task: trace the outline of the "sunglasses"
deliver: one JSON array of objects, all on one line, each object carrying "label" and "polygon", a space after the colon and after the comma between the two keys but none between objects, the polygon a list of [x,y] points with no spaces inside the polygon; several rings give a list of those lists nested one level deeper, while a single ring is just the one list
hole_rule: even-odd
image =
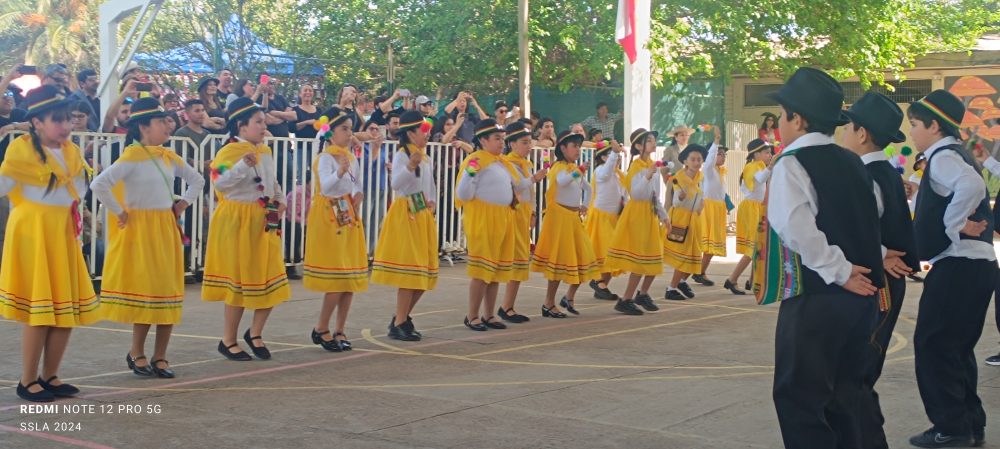
[{"label": "sunglasses", "polygon": [[500,114],[505,114],[509,111],[506,109],[500,109],[496,111]]}]

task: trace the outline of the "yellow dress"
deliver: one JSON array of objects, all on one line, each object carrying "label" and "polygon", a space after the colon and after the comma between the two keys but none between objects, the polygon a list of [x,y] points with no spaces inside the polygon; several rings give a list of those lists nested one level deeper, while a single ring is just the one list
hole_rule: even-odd
[{"label": "yellow dress", "polygon": [[[764,215],[764,206],[760,201],[749,199],[743,199],[737,209],[737,226],[736,249],[739,254],[752,257],[758,234],[758,229],[760,222]],[[761,160],[748,163],[743,173],[743,182],[749,191],[753,190],[756,182],[754,176],[767,166]]]},{"label": "yellow dress", "polygon": [[[687,228],[687,233],[683,242],[676,242],[665,237],[663,260],[676,270],[687,273],[701,273],[701,248],[702,224],[699,211],[693,211],[675,204],[669,211],[670,220],[672,227]],[[693,180],[684,169],[675,174],[675,194],[677,189],[682,189],[686,194],[686,203],[694,202],[694,198],[702,195],[701,185],[702,173],[698,173]]]},{"label": "yellow dress", "polygon": [[[531,219],[533,211],[533,203],[521,197],[515,211],[514,220],[514,256],[511,280],[520,281],[526,281],[529,277],[529,270],[531,259]],[[502,156],[520,169],[520,175],[527,177],[532,176],[531,162],[513,152]]]},{"label": "yellow dress", "polygon": [[579,284],[592,279],[598,272],[598,267],[592,246],[581,222],[580,215],[576,209],[571,209],[556,202],[556,194],[559,187],[556,180],[559,173],[565,171],[579,171],[575,165],[565,162],[555,162],[547,175],[549,181],[546,196],[547,204],[542,223],[531,266],[531,271],[542,273],[549,281],[562,281],[571,284]]},{"label": "yellow dress", "polygon": [[[470,201],[462,201],[456,198],[455,206],[463,209],[462,221],[467,240],[467,252],[468,256],[467,273],[470,278],[482,280],[487,283],[506,282],[513,279],[515,245],[514,224],[516,210],[509,205],[497,205],[475,198]],[[472,160],[476,161],[480,171],[495,163],[501,163],[516,183],[521,179],[508,160],[483,150],[478,150],[465,158],[459,168],[455,184],[456,188],[466,174],[466,170]]]},{"label": "yellow dress", "polygon": [[[153,324],[180,324],[184,297],[184,267],[183,244],[175,215],[171,209],[147,209],[143,210],[128,210],[128,222],[124,229],[119,228],[117,216],[109,212],[108,238],[109,244],[102,277],[102,303],[101,314],[104,319],[124,323]],[[170,165],[185,163],[174,151],[161,147],[147,147],[148,153],[139,146],[127,146],[121,157],[115,164],[143,162],[155,158],[165,171],[172,171]],[[120,204],[125,206],[126,181],[119,181],[112,191]],[[173,195],[173,190],[168,191],[164,179],[150,179],[142,181],[160,184],[165,194]]]},{"label": "yellow dress", "polygon": [[[322,292],[363,292],[368,290],[368,261],[363,222],[353,207],[350,193],[341,198],[350,206],[346,211],[352,215],[353,222],[342,226],[336,216],[332,202],[334,199],[324,196],[321,191],[320,182],[316,181],[312,201],[307,220],[305,246],[303,285],[310,290]],[[348,175],[355,180],[359,180],[358,165],[353,154],[343,147],[327,146],[323,153],[334,155],[343,154],[348,158],[351,167]],[[320,179],[319,170],[320,156],[314,158],[312,169],[316,180]]]},{"label": "yellow dress", "polygon": [[[229,200],[223,193],[216,190],[219,201],[210,221],[207,243],[205,271],[203,277],[202,297],[206,301],[223,301],[230,306],[257,309],[270,308],[287,300],[291,296],[283,260],[283,244],[278,232],[265,230],[266,223],[265,210],[261,204]],[[212,170],[221,170],[231,167],[247,154],[254,153],[258,158],[258,167],[262,156],[271,153],[267,146],[255,146],[247,142],[235,142],[226,145],[221,149],[212,163]]]},{"label": "yellow dress", "polygon": [[[594,194],[586,217],[584,221],[584,228],[591,241],[594,252],[599,273],[611,273],[614,277],[622,274],[623,270],[612,270],[606,266],[610,243],[620,218],[619,215],[606,212],[594,206],[597,190],[596,175],[592,185]],[[624,184],[625,175],[617,167],[613,182]]]},{"label": "yellow dress", "polygon": [[704,209],[700,215],[703,233],[701,239],[701,252],[711,254],[717,256],[726,256],[727,211],[725,202],[711,199],[704,199]]},{"label": "yellow dress", "polygon": [[[377,284],[388,285],[406,289],[431,290],[436,286],[439,270],[438,247],[438,231],[434,214],[429,207],[413,213],[410,209],[412,201],[409,197],[396,193],[384,219],[375,250],[371,281]],[[401,149],[394,158],[393,163],[394,170],[407,170],[408,158]],[[429,163],[421,162],[421,178],[434,176]],[[412,153],[419,152],[425,155],[424,150],[411,145],[406,148]]]},{"label": "yellow dress", "polygon": [[89,170],[77,146],[67,141],[62,144],[62,152],[68,167],[63,167],[47,149],[47,163],[42,163],[28,135],[23,135],[9,144],[5,159],[0,167],[0,174],[17,182],[8,193],[12,206],[5,235],[0,273],[0,316],[34,326],[71,327],[90,324],[99,320],[100,301],[94,291],[77,235],[76,218],[72,207],[46,204],[28,199],[24,194],[24,187],[46,188],[53,173],[56,178],[55,189],[66,189],[71,197],[78,201],[80,197],[74,181]]},{"label": "yellow dress", "polygon": [[[659,198],[637,198],[631,190],[631,181],[636,176],[642,176],[641,171],[655,166],[654,162],[635,159],[631,164],[624,184],[630,191],[632,198],[625,206],[610,241],[606,265],[608,269],[650,276],[660,275],[663,270],[663,242],[664,232],[658,216],[654,210],[655,202],[659,202]],[[656,175],[654,179],[658,184],[660,177]]]}]

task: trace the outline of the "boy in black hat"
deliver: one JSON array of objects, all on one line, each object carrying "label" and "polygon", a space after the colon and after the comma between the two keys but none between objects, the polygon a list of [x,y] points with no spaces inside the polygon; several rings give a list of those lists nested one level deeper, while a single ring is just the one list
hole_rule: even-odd
[{"label": "boy in black hat", "polygon": [[926,155],[926,165],[917,202],[914,223],[919,258],[932,262],[933,268],[925,278],[914,336],[915,363],[918,387],[932,428],[910,439],[911,444],[921,447],[959,447],[982,444],[986,421],[985,412],[976,391],[977,369],[974,348],[981,335],[989,302],[997,282],[997,261],[992,243],[994,225],[985,183],[970,157],[961,146],[959,125],[966,111],[960,99],[944,90],[936,90],[911,105],[907,112],[911,128],[911,136],[917,150]]},{"label": "boy in black hat", "polygon": [[875,325],[878,305],[877,292],[883,285],[878,215],[871,177],[857,156],[833,142],[835,128],[850,121],[842,112],[843,92],[838,82],[823,71],[801,67],[779,90],[771,95],[784,109],[778,126],[786,147],[773,169],[768,190],[767,221],[786,246],[799,255],[801,262],[801,293],[781,302],[777,325],[775,349],[776,354],[773,396],[786,449],[829,449],[861,446],[858,404],[864,394],[862,386],[867,360],[857,355],[871,351],[868,343]]},{"label": "boy in black hat", "polygon": [[872,340],[876,344],[874,358],[864,379],[864,386],[871,399],[860,403],[864,408],[860,421],[865,448],[888,448],[882,426],[884,421],[874,386],[882,371],[889,342],[900,312],[906,286],[905,277],[920,270],[920,263],[917,257],[911,217],[900,173],[889,162],[883,150],[891,143],[905,142],[905,136],[900,130],[903,118],[903,112],[896,103],[884,95],[870,91],[861,98],[845,113],[851,120],[844,133],[844,146],[860,156],[868,172],[875,181],[876,199],[880,220],[883,260],[888,292],[888,301],[880,306],[879,323]]}]

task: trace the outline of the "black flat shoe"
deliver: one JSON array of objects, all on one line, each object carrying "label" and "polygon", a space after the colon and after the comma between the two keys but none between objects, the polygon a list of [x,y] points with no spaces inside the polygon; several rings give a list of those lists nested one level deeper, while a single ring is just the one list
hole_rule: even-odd
[{"label": "black flat shoe", "polygon": [[695,294],[689,285],[685,282],[681,282],[677,287],[680,292],[689,299],[694,298]]},{"label": "black flat shoe", "polygon": [[727,279],[724,283],[724,288],[730,291],[732,294],[737,295],[746,295],[746,291],[740,290],[736,287],[737,286],[728,280]]},{"label": "black flat shoe", "polygon": [[627,315],[642,315],[645,313],[636,307],[634,301],[626,299],[624,300],[619,300],[614,307],[614,310],[623,313]]},{"label": "black flat shoe", "polygon": [[598,281],[592,280],[588,285],[595,291],[594,296],[596,299],[609,300],[619,300],[618,296],[613,293],[607,288],[601,288]]},{"label": "black flat shoe", "polygon": [[405,329],[405,322],[403,326],[398,326],[391,324],[387,336],[392,339],[396,340],[405,341],[420,341],[421,337]]},{"label": "black flat shoe", "polygon": [[43,388],[41,391],[33,393],[28,390],[33,385],[39,384],[39,381],[34,381],[25,386],[19,382],[16,391],[17,396],[25,400],[33,402],[53,402],[56,396],[51,392]]},{"label": "black flat shoe", "polygon": [[[346,339],[346,335],[342,332],[338,332],[334,334],[335,340],[342,351],[351,351],[353,348],[351,342]],[[337,336],[344,337],[342,340],[336,340]]]},{"label": "black flat shoe", "polygon": [[481,332],[483,331],[487,331],[488,327],[482,322],[477,324],[473,323],[466,317],[464,320],[464,325],[468,328],[472,330]]},{"label": "black flat shoe", "polygon": [[683,301],[689,298],[683,295],[680,291],[675,290],[671,290],[668,288],[665,294],[665,299],[675,301]]},{"label": "black flat shoe", "polygon": [[692,276],[693,281],[699,284],[706,286],[713,286],[715,285],[714,281],[712,281],[707,278],[702,274],[698,274]]},{"label": "black flat shoe", "polygon": [[652,298],[647,294],[640,294],[636,296],[633,303],[640,306],[647,311],[658,311],[659,307],[654,303]]},{"label": "black flat shoe", "polygon": [[38,384],[43,387],[43,389],[50,392],[56,397],[72,397],[79,393],[79,389],[72,385],[65,383],[58,385],[52,385],[51,382],[58,378],[57,376],[53,376],[47,380],[43,380],[40,376],[38,379]]},{"label": "black flat shoe", "polygon": [[126,358],[127,363],[129,368],[137,375],[145,377],[151,377],[155,375],[153,371],[148,364],[145,366],[137,366],[136,361],[146,359],[145,355],[133,358],[128,352]]},{"label": "black flat shoe", "polygon": [[164,359],[159,359],[151,362],[151,366],[153,371],[158,377],[163,378],[175,378],[175,372],[170,368],[158,368],[157,365],[159,363],[170,364]]},{"label": "black flat shoe", "polygon": [[250,329],[248,328],[244,335],[244,339],[250,347],[254,355],[258,358],[263,360],[267,360],[271,358],[271,355],[269,351],[265,346],[257,347],[253,345],[253,340],[262,340],[262,336],[251,337],[250,333]]},{"label": "black flat shoe", "polygon": [[236,347],[238,347],[238,342],[228,346],[227,347],[221,339],[218,346],[218,351],[227,358],[231,360],[238,361],[251,361],[252,357],[247,353],[241,350],[236,353],[231,352],[229,349]]},{"label": "black flat shoe", "polygon": [[340,345],[334,340],[327,341],[322,339],[323,335],[331,334],[329,330],[319,333],[314,329],[313,329],[311,333],[311,338],[313,343],[320,346],[324,349],[331,352],[340,352],[341,350]]},{"label": "black flat shoe", "polygon": [[551,309],[543,305],[542,308],[542,316],[552,318],[566,318],[567,316],[566,314],[560,311],[556,310],[554,305]]},{"label": "black flat shoe", "polygon": [[506,321],[513,323],[521,323],[529,321],[528,317],[516,313],[513,308],[505,311],[502,307],[498,309],[497,314],[500,318]]},{"label": "black flat shoe", "polygon": [[580,315],[579,311],[577,311],[573,305],[575,301],[571,302],[564,296],[561,300],[559,305],[564,308],[571,313],[575,315]]},{"label": "black flat shoe", "polygon": [[[416,330],[411,317],[407,316],[407,321],[403,323],[400,327],[407,331],[407,332],[416,336],[418,340],[422,338],[422,334]],[[395,317],[393,315],[387,328],[388,331],[391,331],[394,326],[395,328]]]},{"label": "black flat shoe", "polygon": [[747,280],[745,284],[745,289],[743,290],[750,291],[752,290],[752,285],[750,280]]},{"label": "black flat shoe", "polygon": [[910,444],[917,447],[926,448],[970,447],[975,443],[974,438],[970,435],[949,435],[932,428],[920,434],[914,436],[909,439]]},{"label": "black flat shoe", "polygon": [[488,327],[492,329],[499,329],[497,330],[507,329],[507,326],[501,322],[495,320],[496,317],[491,317],[487,318],[481,318],[482,323]]}]

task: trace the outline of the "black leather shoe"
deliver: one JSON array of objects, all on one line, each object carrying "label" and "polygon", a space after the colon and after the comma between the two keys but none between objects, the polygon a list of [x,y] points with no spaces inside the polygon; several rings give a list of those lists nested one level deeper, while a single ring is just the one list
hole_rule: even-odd
[{"label": "black leather shoe", "polygon": [[708,279],[702,274],[697,274],[692,276],[693,281],[699,284],[706,286],[713,286],[715,285],[714,281],[712,281]]},{"label": "black leather shoe", "polygon": [[[350,351],[353,349],[352,345],[350,341],[346,339],[346,335],[342,332],[338,332],[334,334],[335,340],[339,346],[342,351]],[[335,339],[339,336],[344,338],[343,339],[337,340]]]},{"label": "black leather shoe", "polygon": [[406,322],[401,326],[409,333],[415,335],[418,339],[422,339],[422,334],[416,330],[412,318],[408,316]]},{"label": "black leather shoe", "polygon": [[302,276],[297,272],[296,268],[292,267],[288,267],[286,270],[286,277],[290,280],[301,280]]},{"label": "black leather shoe", "polygon": [[566,318],[567,316],[566,314],[560,311],[556,310],[554,306],[552,308],[548,308],[543,305],[542,308],[542,316],[552,318]]},{"label": "black leather shoe", "polygon": [[599,285],[599,281],[593,280],[588,285],[595,291],[594,296],[596,299],[609,300],[619,300],[619,297],[613,293],[607,288],[601,288]]},{"label": "black leather shoe", "polygon": [[464,325],[468,328],[472,330],[481,332],[489,329],[483,322],[477,323],[473,323],[466,317],[464,320]]},{"label": "black leather shoe", "polygon": [[501,322],[497,321],[495,316],[493,317],[485,318],[481,318],[482,323],[488,327],[492,329],[499,329],[497,330],[507,329],[507,326]]},{"label": "black leather shoe", "polygon": [[669,300],[678,301],[682,301],[687,299],[687,297],[683,295],[680,291],[675,290],[671,290],[668,288],[665,294],[665,299]]},{"label": "black leather shoe", "polygon": [[564,308],[571,313],[575,315],[580,315],[579,311],[576,310],[574,306],[575,301],[571,302],[565,297],[563,297],[560,302],[559,305]]},{"label": "black leather shoe", "polygon": [[314,329],[313,329],[311,333],[311,339],[314,344],[319,345],[324,349],[331,352],[341,352],[341,349],[338,343],[334,340],[327,341],[322,339],[323,335],[331,334],[329,330],[319,333]]},{"label": "black leather shoe", "polygon": [[636,307],[633,301],[628,299],[621,299],[623,300],[618,300],[613,309],[627,315],[644,315],[644,312]]},{"label": "black leather shoe", "polygon": [[25,400],[33,402],[53,402],[55,398],[54,394],[44,388],[38,392],[33,393],[28,390],[32,385],[39,384],[39,381],[34,381],[25,386],[19,382],[16,391],[17,396]]},{"label": "black leather shoe", "polygon": [[39,385],[43,387],[43,389],[52,393],[56,397],[73,397],[81,391],[74,386],[66,383],[62,383],[59,385],[52,385],[51,382],[58,378],[57,376],[53,376],[47,380],[43,380],[39,376],[38,381]]},{"label": "black leather shoe", "polygon": [[974,443],[974,438],[970,435],[948,435],[931,428],[921,434],[911,437],[909,441],[911,445],[923,448],[938,448],[961,447],[971,447]]},{"label": "black leather shoe", "polygon": [[395,326],[394,324],[389,327],[388,337],[395,340],[406,341],[420,341],[421,337],[418,336],[408,331],[404,328],[405,324],[402,326]]},{"label": "black leather shoe", "polygon": [[509,322],[514,323],[521,323],[526,322],[530,320],[527,316],[521,315],[516,313],[513,308],[505,311],[502,307],[498,309],[497,315],[502,319]]},{"label": "black leather shoe", "polygon": [[728,290],[733,294],[736,295],[746,295],[747,291],[739,290],[736,286],[736,285],[731,282],[727,279],[724,283],[724,288]]},{"label": "black leather shoe", "polygon": [[748,291],[752,291],[752,285],[750,280],[747,280],[745,284],[745,290]]},{"label": "black leather shoe", "polygon": [[271,355],[269,351],[265,346],[257,347],[253,345],[253,340],[262,340],[261,336],[251,337],[250,333],[250,329],[248,328],[244,335],[244,339],[250,347],[254,355],[258,358],[263,360],[267,360],[271,358]]},{"label": "black leather shoe", "polygon": [[680,292],[689,299],[694,298],[695,294],[689,285],[685,282],[681,282],[677,287]]},{"label": "black leather shoe", "polygon": [[163,378],[175,378],[175,372],[170,368],[160,368],[156,365],[159,363],[169,364],[165,359],[159,359],[151,362],[151,367],[153,371],[158,377]]},{"label": "black leather shoe", "polygon": [[634,300],[634,304],[640,306],[647,311],[658,311],[659,307],[654,303],[651,297],[647,294],[638,294]]},{"label": "black leather shoe", "polygon": [[145,366],[137,366],[136,361],[146,359],[145,355],[133,358],[128,352],[126,358],[127,364],[130,369],[137,375],[147,377],[152,377],[154,373],[148,364]]},{"label": "black leather shoe", "polygon": [[232,353],[229,349],[236,347],[238,347],[238,343],[235,343],[227,347],[221,339],[218,346],[218,351],[222,354],[227,358],[231,360],[238,361],[251,361],[252,357],[246,352],[241,350],[236,353]]}]

